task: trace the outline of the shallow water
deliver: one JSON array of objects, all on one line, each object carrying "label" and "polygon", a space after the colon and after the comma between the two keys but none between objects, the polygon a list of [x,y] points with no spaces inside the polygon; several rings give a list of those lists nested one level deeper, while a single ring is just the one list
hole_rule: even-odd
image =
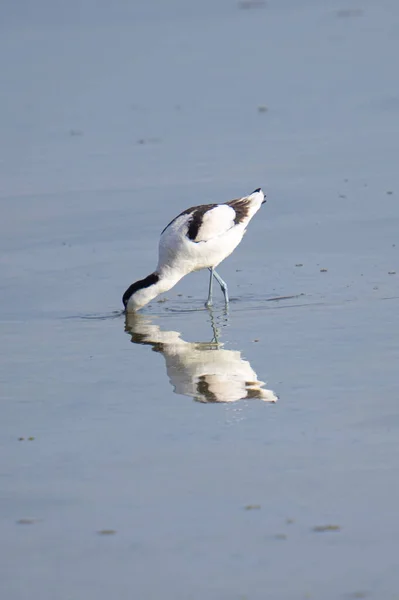
[{"label": "shallow water", "polygon": [[[7,600],[109,598],[246,600],[316,598],[397,598],[399,427],[398,386],[398,203],[399,97],[396,82],[399,10],[393,1],[350,3],[303,1],[168,3],[69,3],[17,3],[6,0],[0,6],[0,180],[0,362],[1,390],[0,449],[0,589]],[[208,273],[192,274],[129,324],[121,313],[121,296],[126,286],[155,268],[157,235],[178,211],[200,202],[226,201],[262,185],[269,199],[254,219],[240,247],[218,270],[228,283],[232,301],[227,315],[220,295],[212,312],[205,309]]]}]

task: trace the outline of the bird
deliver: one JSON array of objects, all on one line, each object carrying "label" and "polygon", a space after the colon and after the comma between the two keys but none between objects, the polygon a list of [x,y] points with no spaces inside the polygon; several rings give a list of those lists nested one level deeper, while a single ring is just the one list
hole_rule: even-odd
[{"label": "bird", "polygon": [[122,299],[126,314],[139,310],[160,294],[171,289],[186,275],[192,272],[208,268],[210,274],[208,298],[204,306],[211,307],[213,300],[213,278],[219,283],[227,306],[229,302],[228,286],[215,269],[223,260],[231,254],[241,241],[251,219],[266,201],[264,192],[259,187],[249,195],[219,204],[206,204],[192,207],[183,211],[168,224],[161,233],[159,244],[159,258],[156,270],[146,277],[131,284],[124,293]]}]

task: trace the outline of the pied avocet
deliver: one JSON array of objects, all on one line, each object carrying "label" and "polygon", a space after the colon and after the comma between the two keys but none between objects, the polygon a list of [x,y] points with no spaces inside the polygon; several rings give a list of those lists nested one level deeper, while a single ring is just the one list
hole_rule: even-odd
[{"label": "pied avocet", "polygon": [[169,290],[188,273],[206,268],[210,270],[209,292],[206,306],[212,306],[212,287],[213,277],[217,280],[223,292],[226,305],[229,301],[227,285],[214,269],[233,252],[242,239],[248,223],[266,200],[262,189],[258,188],[249,195],[221,204],[211,204],[195,206],[184,211],[172,220],[161,233],[159,245],[159,257],[157,269],[145,278],[130,285],[123,295],[123,303],[127,312],[137,311],[160,294]]}]

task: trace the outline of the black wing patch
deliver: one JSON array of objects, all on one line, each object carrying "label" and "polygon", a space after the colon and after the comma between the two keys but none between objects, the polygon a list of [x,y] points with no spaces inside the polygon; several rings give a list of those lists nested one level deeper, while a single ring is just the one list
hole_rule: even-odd
[{"label": "black wing patch", "polygon": [[194,241],[197,236],[202,223],[203,217],[206,212],[218,206],[218,204],[209,204],[207,205],[202,205],[189,208],[184,211],[174,218],[164,229],[161,234],[162,235],[168,227],[176,221],[180,217],[186,215],[191,215],[191,218],[189,219],[188,226],[187,236],[190,240]]},{"label": "black wing patch", "polygon": [[239,224],[243,222],[247,218],[251,204],[251,200],[246,198],[244,199],[236,199],[225,203],[232,208],[233,208],[236,214],[234,221],[235,224]]},{"label": "black wing patch", "polygon": [[203,222],[203,218],[206,212],[218,206],[217,204],[210,204],[208,205],[204,205],[197,207],[192,214],[189,224],[187,235],[190,240],[195,241],[199,232],[199,230]]}]

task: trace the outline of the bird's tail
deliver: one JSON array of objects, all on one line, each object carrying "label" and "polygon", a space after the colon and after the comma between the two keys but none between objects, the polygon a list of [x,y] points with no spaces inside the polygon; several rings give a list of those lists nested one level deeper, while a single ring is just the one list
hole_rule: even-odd
[{"label": "bird's tail", "polygon": [[248,223],[258,210],[265,201],[265,195],[260,187],[248,196],[237,199],[227,202],[227,204],[233,208],[236,213],[236,217],[235,221],[237,224],[245,222]]}]

